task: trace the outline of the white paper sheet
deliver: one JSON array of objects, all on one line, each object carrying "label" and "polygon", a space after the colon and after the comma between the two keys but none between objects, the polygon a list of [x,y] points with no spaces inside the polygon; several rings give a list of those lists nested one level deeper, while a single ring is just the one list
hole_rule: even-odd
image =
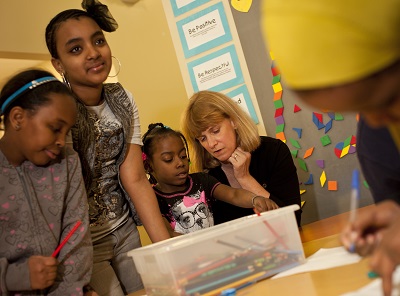
[{"label": "white paper sheet", "polygon": [[[382,284],[382,280],[379,278],[368,284],[362,288],[355,291],[343,294],[340,296],[383,296]],[[393,287],[391,296],[400,296],[400,267],[398,267],[394,273],[393,276]]]},{"label": "white paper sheet", "polygon": [[356,254],[352,254],[348,252],[345,248],[341,246],[341,247],[322,249],[318,250],[315,254],[312,255],[307,258],[305,263],[303,264],[278,274],[271,278],[274,279],[279,278],[295,274],[312,271],[327,269],[340,266],[356,263],[360,261],[362,257]]}]

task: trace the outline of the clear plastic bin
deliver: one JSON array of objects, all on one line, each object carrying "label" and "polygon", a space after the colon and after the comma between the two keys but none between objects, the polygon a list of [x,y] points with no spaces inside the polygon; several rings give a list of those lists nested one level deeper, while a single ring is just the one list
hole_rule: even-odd
[{"label": "clear plastic bin", "polygon": [[248,216],[195,232],[130,251],[128,255],[132,257],[145,287],[147,295],[219,295],[221,290],[266,278],[303,263],[305,259],[294,211],[300,209],[296,204],[257,215]]}]

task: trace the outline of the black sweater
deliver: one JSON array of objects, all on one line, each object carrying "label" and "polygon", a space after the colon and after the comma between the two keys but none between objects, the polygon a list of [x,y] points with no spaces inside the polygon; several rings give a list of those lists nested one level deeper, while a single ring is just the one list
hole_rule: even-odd
[{"label": "black sweater", "polygon": [[[249,170],[250,174],[271,194],[270,199],[274,201],[280,208],[292,204],[297,204],[300,206],[301,201],[300,196],[299,183],[295,166],[289,149],[286,144],[280,140],[269,137],[261,136],[261,144],[255,151],[251,153],[251,160]],[[214,223],[218,224],[242,217],[248,215],[254,214],[253,209],[243,208],[239,207],[217,200],[214,206]],[[230,185],[226,176],[221,167],[219,166],[208,171],[213,176],[223,184]],[[298,225],[300,227],[301,213],[301,209],[295,212]]]}]

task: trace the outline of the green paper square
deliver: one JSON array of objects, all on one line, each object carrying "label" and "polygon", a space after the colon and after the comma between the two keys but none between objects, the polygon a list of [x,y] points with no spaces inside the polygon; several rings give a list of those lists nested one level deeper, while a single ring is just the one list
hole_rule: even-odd
[{"label": "green paper square", "polygon": [[281,125],[277,125],[276,128],[276,133],[283,132],[284,130],[285,124],[279,124]]},{"label": "green paper square", "polygon": [[281,99],[279,100],[274,101],[275,110],[276,109],[278,109],[283,107],[283,102]]},{"label": "green paper square", "polygon": [[274,76],[272,80],[272,85],[277,83],[280,82],[281,78],[281,75],[279,74],[275,76]]},{"label": "green paper square", "polygon": [[331,142],[329,135],[326,135],[322,137],[321,136],[320,140],[323,146],[326,146],[332,143]]},{"label": "green paper square", "polygon": [[290,151],[293,157],[296,158],[297,158],[298,152],[298,150],[292,150]]}]

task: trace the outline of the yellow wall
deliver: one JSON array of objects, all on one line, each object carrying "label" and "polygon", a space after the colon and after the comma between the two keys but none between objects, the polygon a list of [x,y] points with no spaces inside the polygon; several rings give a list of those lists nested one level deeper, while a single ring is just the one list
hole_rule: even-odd
[{"label": "yellow wall", "polygon": [[[146,132],[149,122],[162,122],[174,128],[179,128],[180,116],[187,102],[187,97],[161,1],[157,0],[141,0],[133,5],[127,4],[119,0],[103,0],[102,3],[107,5],[120,26],[116,32],[107,35],[113,54],[121,61],[122,67],[118,77],[123,86],[132,92],[138,104],[142,126],[142,133]],[[70,8],[80,8],[81,0],[42,0],[38,1],[26,0],[10,1],[0,0],[0,58],[15,56],[19,58],[49,58],[44,38],[45,27],[52,17],[62,10]]]}]

